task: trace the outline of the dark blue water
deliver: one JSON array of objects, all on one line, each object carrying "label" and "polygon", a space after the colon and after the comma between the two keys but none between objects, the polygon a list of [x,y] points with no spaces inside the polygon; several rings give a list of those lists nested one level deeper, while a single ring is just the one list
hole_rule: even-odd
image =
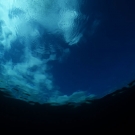
[{"label": "dark blue water", "polygon": [[[130,0],[128,1],[125,0],[119,1],[114,0],[112,1],[103,0],[102,2],[97,0],[95,1],[88,1],[84,10],[85,13],[90,15],[90,18],[85,26],[86,28],[84,35],[81,42],[76,45],[77,46],[70,47],[71,52],[69,57],[61,64],[55,62],[55,67],[52,71],[55,77],[55,82],[60,86],[62,91],[67,92],[65,93],[70,94],[74,91],[81,90],[88,91],[89,93],[93,93],[99,96],[102,96],[119,88],[123,86],[126,86],[129,82],[135,78],[135,52],[134,54],[135,46],[135,15],[134,17],[135,10],[134,8],[135,2]],[[95,25],[91,24],[95,22]]]}]

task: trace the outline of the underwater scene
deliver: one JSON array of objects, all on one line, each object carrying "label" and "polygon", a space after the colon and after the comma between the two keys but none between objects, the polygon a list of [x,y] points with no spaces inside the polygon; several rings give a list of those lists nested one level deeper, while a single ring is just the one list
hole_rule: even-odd
[{"label": "underwater scene", "polygon": [[127,85],[135,79],[135,21],[133,1],[119,0],[111,0],[109,1],[105,0],[99,1],[101,0],[0,0],[0,91],[4,92],[6,97],[23,101],[33,105],[35,103],[57,105],[57,106],[71,103],[75,104],[88,102],[90,100],[101,98]]},{"label": "underwater scene", "polygon": [[61,130],[63,135],[69,131],[69,134],[85,134],[89,133],[93,135],[99,135],[107,133],[107,135],[116,134],[122,134],[126,132],[134,134],[135,112],[135,0],[0,0],[0,129],[9,129],[3,132],[12,130],[22,132],[29,128],[31,133],[38,129],[38,134],[56,133]]}]

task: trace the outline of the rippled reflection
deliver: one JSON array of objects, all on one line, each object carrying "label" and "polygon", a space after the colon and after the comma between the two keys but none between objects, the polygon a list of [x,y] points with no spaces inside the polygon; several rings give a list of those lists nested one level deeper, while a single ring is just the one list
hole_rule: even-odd
[{"label": "rippled reflection", "polygon": [[[78,43],[83,34],[80,30],[86,18],[81,12],[81,1],[75,0],[5,0],[1,0],[0,3],[0,53],[1,87],[13,97],[19,99],[27,101],[32,101],[42,103],[50,102],[63,103],[70,100],[76,102],[85,100],[85,96],[84,92],[76,92],[70,96],[63,95],[59,90],[59,86],[53,82],[54,78],[50,71],[51,67],[47,62],[53,61],[57,61],[61,60],[70,53],[68,45],[73,45]],[[63,44],[67,44],[67,47],[63,47]]]}]

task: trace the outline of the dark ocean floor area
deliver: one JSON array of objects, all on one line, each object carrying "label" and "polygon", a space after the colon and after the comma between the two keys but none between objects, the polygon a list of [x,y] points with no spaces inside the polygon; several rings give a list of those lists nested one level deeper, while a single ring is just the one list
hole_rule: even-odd
[{"label": "dark ocean floor area", "polygon": [[121,131],[122,132],[127,131],[131,131],[135,132],[134,130],[135,116],[135,88],[134,81],[130,83],[128,87],[124,87],[100,99],[93,100],[90,104],[84,104],[84,103],[79,106],[75,106],[68,104],[69,105],[57,106],[51,106],[46,104],[42,105],[39,104],[31,105],[25,102],[18,100],[4,97],[2,91],[0,94],[0,123],[1,127],[0,128],[4,128],[8,129],[13,128],[31,129],[42,129],[46,131],[47,130],[58,130],[65,129],[65,131],[72,130],[76,131],[77,134],[81,131],[87,131],[97,133],[103,132],[107,132],[109,133]]}]

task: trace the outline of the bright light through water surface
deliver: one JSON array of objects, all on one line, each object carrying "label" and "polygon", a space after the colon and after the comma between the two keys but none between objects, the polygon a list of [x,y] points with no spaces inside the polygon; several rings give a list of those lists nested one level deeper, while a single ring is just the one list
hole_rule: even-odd
[{"label": "bright light through water surface", "polygon": [[51,72],[52,67],[55,68],[52,64],[48,64],[49,62],[54,61],[63,61],[66,56],[70,55],[70,50],[67,46],[73,46],[77,44],[80,40],[83,35],[83,30],[81,30],[82,26],[86,23],[88,17],[81,13],[81,9],[82,1],[80,0],[0,0],[0,82],[1,90],[9,94],[13,98],[23,100],[29,102],[31,101],[41,103],[54,103],[63,104],[69,102],[79,102],[85,100],[86,96],[84,91],[80,91],[76,92],[76,90],[70,95],[66,95],[63,90],[59,89],[61,87],[54,83],[55,78]]},{"label": "bright light through water surface", "polygon": [[134,47],[135,42],[134,38],[135,32],[135,22],[133,2],[112,0],[108,1],[92,0],[0,0],[0,93],[4,94],[5,98],[11,98],[16,99],[16,102],[20,100],[26,103],[35,104],[35,103],[42,104],[61,105],[70,103],[76,105],[80,105],[80,103],[90,103],[92,100],[103,97],[108,94],[128,85],[135,77],[135,52],[134,54],[135,46]]}]

